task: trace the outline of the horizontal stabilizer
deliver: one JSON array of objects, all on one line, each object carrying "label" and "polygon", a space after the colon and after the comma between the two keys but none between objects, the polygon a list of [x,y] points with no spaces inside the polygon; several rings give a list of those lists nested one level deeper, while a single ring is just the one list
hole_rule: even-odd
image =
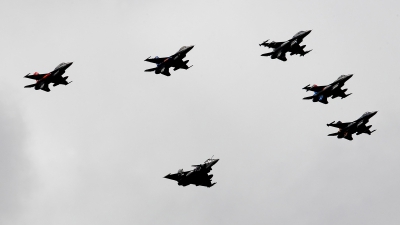
[{"label": "horizontal stabilizer", "polygon": [[32,85],[28,85],[23,88],[30,88],[35,86],[37,84],[30,84]]},{"label": "horizontal stabilizer", "polygon": [[342,99],[347,97],[351,95],[353,93],[348,94],[344,95],[344,97],[342,97]]},{"label": "horizontal stabilizer", "polygon": [[344,136],[344,138],[351,141],[352,139],[353,141],[353,138],[351,134],[347,134],[349,135]]},{"label": "horizontal stabilizer", "polygon": [[303,56],[312,51],[313,50],[310,50],[306,51],[302,54],[300,55]]},{"label": "horizontal stabilizer", "polygon": [[304,90],[308,91],[310,90],[310,84],[308,84],[308,85],[302,88],[302,89],[306,89]]},{"label": "horizontal stabilizer", "polygon": [[161,72],[161,74],[165,75],[166,76],[170,76],[171,75],[169,71],[169,67],[164,67]]}]

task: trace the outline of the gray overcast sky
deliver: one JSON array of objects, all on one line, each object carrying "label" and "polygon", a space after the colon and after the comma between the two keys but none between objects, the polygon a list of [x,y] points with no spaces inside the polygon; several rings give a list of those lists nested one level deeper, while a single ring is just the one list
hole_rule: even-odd
[{"label": "gray overcast sky", "polygon": [[[400,165],[399,140],[400,126],[398,101],[400,81],[400,32],[399,1],[316,1],[104,1],[84,1],[17,0],[0,2],[2,79],[0,93],[0,225],[170,224],[187,225],[245,224],[352,225],[399,224],[400,220]],[[190,186],[183,188],[162,176],[202,162],[212,155],[220,159],[212,171],[217,185],[211,188]],[[299,31],[313,29],[304,42],[312,52],[305,57],[289,56],[287,63],[260,56],[270,50],[257,45],[266,39],[285,41]],[[150,56],[167,56],[174,53],[183,45],[196,45],[187,57],[194,66],[186,71],[178,70],[169,77],[142,72],[153,65],[142,60]],[[353,95],[345,99],[333,99],[326,105],[301,100],[310,94],[301,89],[308,84],[329,84],[342,74],[355,74],[345,85]],[[74,82],[70,85],[54,87],[50,93],[22,88],[33,81],[22,78],[29,72],[49,72],[63,61],[75,61],[66,74]],[[326,126],[331,120],[352,121],[367,111],[380,111],[369,123],[378,131],[371,135],[356,136],[352,142],[325,136],[337,130]]]}]

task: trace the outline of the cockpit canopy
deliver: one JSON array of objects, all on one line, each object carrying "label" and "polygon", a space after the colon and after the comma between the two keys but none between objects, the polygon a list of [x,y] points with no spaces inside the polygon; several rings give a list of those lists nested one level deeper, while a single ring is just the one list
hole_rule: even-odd
[{"label": "cockpit canopy", "polygon": [[372,113],[370,112],[366,112],[359,118],[361,118],[370,114]]},{"label": "cockpit canopy", "polygon": [[304,31],[300,31],[294,35],[293,38],[297,37],[306,32]]},{"label": "cockpit canopy", "polygon": [[63,62],[59,64],[55,69],[58,69],[66,65],[68,63]]},{"label": "cockpit canopy", "polygon": [[182,51],[190,46],[184,46],[180,48],[178,52],[181,51]]},{"label": "cockpit canopy", "polygon": [[337,80],[339,80],[344,78],[348,75],[343,75],[339,76]]}]

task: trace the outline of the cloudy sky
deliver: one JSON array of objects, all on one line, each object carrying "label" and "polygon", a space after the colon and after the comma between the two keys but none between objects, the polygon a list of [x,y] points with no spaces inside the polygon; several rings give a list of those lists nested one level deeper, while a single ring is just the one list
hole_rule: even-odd
[{"label": "cloudy sky", "polygon": [[[168,224],[187,225],[247,224],[350,225],[400,224],[400,188],[400,126],[398,101],[400,81],[400,24],[399,1],[344,1],[340,0],[270,1],[148,1],[17,0],[0,2],[1,59],[2,77],[0,97],[0,225]],[[213,168],[215,186],[209,188],[192,186],[182,187],[162,177],[179,169],[189,170],[191,165],[201,163],[213,155],[221,160]],[[284,62],[260,56],[270,50],[257,45],[267,39],[283,42],[299,31],[313,29],[304,42],[312,52],[305,57],[291,56]],[[310,94],[301,89],[308,84],[328,85],[342,74],[355,74],[345,85],[353,95],[345,99],[334,99],[327,105],[301,100]],[[188,70],[173,71],[170,77],[143,72],[154,65],[143,61],[150,56],[167,56],[174,53],[183,45],[196,45],[187,57],[194,66]],[[352,121],[367,111],[380,111],[370,122],[377,131],[371,136],[363,134],[350,141],[325,136],[337,130],[325,125],[335,120]],[[67,86],[51,87],[51,93],[22,88],[33,81],[22,77],[36,71],[43,73],[53,70],[60,62],[75,62],[65,73],[73,83]]]}]

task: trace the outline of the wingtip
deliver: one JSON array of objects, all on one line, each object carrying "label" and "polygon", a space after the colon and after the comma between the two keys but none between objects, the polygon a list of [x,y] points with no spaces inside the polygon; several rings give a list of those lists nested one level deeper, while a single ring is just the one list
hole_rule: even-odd
[{"label": "wingtip", "polygon": [[208,188],[209,188],[215,185],[217,182],[215,182],[211,184]]}]

